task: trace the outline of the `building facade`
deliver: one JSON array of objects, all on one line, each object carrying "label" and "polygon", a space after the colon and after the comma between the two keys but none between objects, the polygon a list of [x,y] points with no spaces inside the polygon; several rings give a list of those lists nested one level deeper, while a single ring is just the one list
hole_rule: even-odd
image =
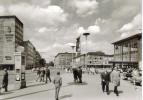
[{"label": "building facade", "polygon": [[113,55],[108,55],[102,52],[89,52],[86,54],[84,54],[74,58],[75,66],[79,67],[77,66],[88,67],[101,68],[105,67],[103,68],[108,68],[112,66],[112,63],[109,62],[113,60]]},{"label": "building facade", "polygon": [[71,53],[65,52],[67,53],[59,53],[55,56],[54,63],[54,67],[59,68],[68,68],[72,66],[72,58],[75,57],[75,53]]},{"label": "building facade", "polygon": [[139,68],[139,64],[142,60],[142,33],[137,33],[139,34],[136,34],[132,36],[119,40],[113,43],[114,45],[114,60],[113,64],[114,66],[116,65],[120,67],[121,68],[126,67],[124,68],[133,67]]},{"label": "building facade", "polygon": [[41,57],[40,53],[37,51],[35,51],[35,57],[36,55],[35,60],[35,67],[40,67],[40,63],[39,63],[42,58]]},{"label": "building facade", "polygon": [[14,52],[15,52],[17,47],[21,45],[22,45],[23,37],[23,23],[15,16],[0,16],[0,69],[4,69],[2,68],[7,67],[9,69],[14,69]]},{"label": "building facade", "polygon": [[24,53],[25,51],[26,59],[26,69],[30,69],[34,67],[35,63],[34,60],[35,62],[35,49],[34,51],[35,48],[33,44],[28,40],[29,41],[24,41],[23,44],[25,49]]}]

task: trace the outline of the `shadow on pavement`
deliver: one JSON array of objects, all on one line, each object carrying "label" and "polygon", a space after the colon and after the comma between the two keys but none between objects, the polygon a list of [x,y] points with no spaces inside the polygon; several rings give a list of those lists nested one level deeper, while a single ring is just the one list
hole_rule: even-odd
[{"label": "shadow on pavement", "polygon": [[[19,95],[15,96],[8,97],[1,99],[0,100],[7,100],[16,98],[20,97],[34,94],[42,92],[51,91],[56,89],[54,88],[50,88],[52,89],[49,89],[38,91],[33,92]],[[65,98],[70,97],[70,95],[66,95],[60,98],[63,98],[61,99]],[[70,86],[71,85],[64,85],[66,86],[62,86],[62,88]],[[72,96],[72,95],[71,94],[71,96]]]},{"label": "shadow on pavement", "polygon": [[[119,90],[118,89],[118,93],[121,94],[123,93],[123,91]],[[110,94],[115,91],[112,90],[109,90],[109,94]]]},{"label": "shadow on pavement", "polygon": [[60,100],[66,98],[72,97],[72,94],[67,94],[69,95],[64,95],[59,97]]},{"label": "shadow on pavement", "polygon": [[88,85],[88,83],[87,82],[77,83],[73,82],[70,82],[66,84],[73,85]]},{"label": "shadow on pavement", "polygon": [[14,92],[9,91],[7,92],[0,93],[0,95],[5,95],[13,93]]},{"label": "shadow on pavement", "polygon": [[37,83],[39,84],[35,84],[27,86],[27,87],[31,87],[43,85],[46,85],[46,83]]}]

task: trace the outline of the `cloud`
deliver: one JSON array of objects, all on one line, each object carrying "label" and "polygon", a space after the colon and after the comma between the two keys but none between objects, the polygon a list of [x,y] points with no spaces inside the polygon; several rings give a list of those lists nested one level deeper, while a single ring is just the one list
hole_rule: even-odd
[{"label": "cloud", "polygon": [[79,27],[77,30],[78,34],[80,35],[86,32],[86,31],[83,27]]},{"label": "cloud", "polygon": [[75,44],[73,43],[69,43],[65,44],[65,46],[75,46]]},{"label": "cloud", "polygon": [[89,32],[93,34],[99,33],[100,31],[100,27],[96,25],[92,25],[94,26],[89,26],[87,30]]},{"label": "cloud", "polygon": [[93,14],[95,12],[98,5],[98,1],[97,3],[96,0],[72,0],[71,3],[72,7],[76,8],[76,13],[80,16],[85,16]]},{"label": "cloud", "polygon": [[92,34],[96,34],[100,32],[100,27],[98,25],[94,25],[92,26],[88,26],[88,28],[86,29],[82,27],[79,27],[77,30],[78,34],[82,34],[86,32],[88,32]]},{"label": "cloud", "polygon": [[[87,43],[87,51],[89,52],[102,51],[106,53],[107,54],[113,54],[113,51],[114,49],[112,44],[108,42],[104,41],[100,42],[102,41],[98,42],[95,42],[91,40],[88,40]],[[86,47],[85,49],[86,45],[86,42],[84,41],[82,41],[81,45],[82,49],[81,47],[82,51],[81,49],[82,53],[84,53],[86,52]]]},{"label": "cloud", "polygon": [[141,22],[142,19],[141,14],[139,14],[134,17],[134,18],[131,22],[124,25],[119,29],[119,32],[123,32],[136,30],[141,29],[142,24],[141,26],[142,23]]},{"label": "cloud", "polygon": [[5,11],[5,8],[2,6],[0,6],[0,15],[3,15]]},{"label": "cloud", "polygon": [[30,22],[34,22],[36,25],[36,23],[41,24],[39,23],[43,24],[42,23],[53,25],[54,24],[56,25],[58,23],[67,21],[67,15],[62,8],[56,5],[51,5],[47,7],[43,8],[39,6],[31,5],[30,5],[26,3],[19,3],[21,4],[17,4],[9,6],[9,11],[10,13],[18,16],[22,18],[23,19],[24,19],[28,20],[28,18]]},{"label": "cloud", "polygon": [[26,3],[32,5],[36,5],[40,6],[45,7],[49,5],[50,5],[51,1],[52,0],[1,0],[0,3],[0,5],[9,5],[22,3]]},{"label": "cloud", "polygon": [[[24,39],[28,40],[32,40],[32,42],[37,49],[43,52],[42,56],[49,60],[53,57],[60,52],[72,52],[71,47],[65,44],[71,43],[75,43],[77,36],[86,32],[91,32],[90,36],[88,37],[88,41],[90,41],[88,45],[88,51],[95,51],[99,50],[111,53],[113,49],[111,44],[113,40],[119,38],[122,34],[122,37],[128,36],[133,33],[129,33],[126,31],[137,29],[141,26],[139,18],[141,15],[141,0],[85,0],[1,0],[0,7],[0,14],[6,13],[11,15],[15,15],[23,22],[24,26]],[[85,42],[85,38],[82,34],[81,42]],[[82,44],[83,52],[85,47]],[[119,31],[120,29],[125,31]]]}]

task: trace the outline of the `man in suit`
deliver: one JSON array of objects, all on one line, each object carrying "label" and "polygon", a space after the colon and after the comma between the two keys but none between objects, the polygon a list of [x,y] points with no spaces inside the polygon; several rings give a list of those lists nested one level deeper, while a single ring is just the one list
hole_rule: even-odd
[{"label": "man in suit", "polygon": [[120,72],[119,72],[117,67],[115,67],[111,74],[111,82],[113,83],[114,87],[114,93],[118,96],[119,95],[118,90],[118,86],[120,86]]},{"label": "man in suit", "polygon": [[59,92],[62,85],[62,77],[60,76],[60,72],[57,72],[57,76],[55,77],[53,82],[55,86],[55,99],[58,100],[59,100]]},{"label": "man in suit", "polygon": [[78,75],[79,83],[82,83],[82,71],[81,67],[78,67]]},{"label": "man in suit", "polygon": [[78,72],[77,68],[73,68],[73,72],[74,82],[77,82],[78,76]]},{"label": "man in suit", "polygon": [[106,91],[109,96],[109,87],[110,77],[110,73],[106,70],[104,70],[101,74],[101,79],[102,91],[105,92],[105,88],[106,86]]},{"label": "man in suit", "polygon": [[45,82],[46,84],[48,80],[48,78],[51,83],[50,73],[50,69],[47,67],[46,66],[45,72],[46,78],[46,82]]},{"label": "man in suit", "polygon": [[8,74],[7,69],[4,69],[5,72],[4,73],[3,77],[2,86],[5,90],[6,93],[8,91],[7,86],[8,88]]}]

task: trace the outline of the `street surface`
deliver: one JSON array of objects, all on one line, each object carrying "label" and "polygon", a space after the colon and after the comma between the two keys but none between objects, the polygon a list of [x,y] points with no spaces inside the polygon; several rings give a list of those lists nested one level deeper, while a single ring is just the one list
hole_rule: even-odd
[{"label": "street surface", "polygon": [[[73,82],[73,78],[72,73],[63,73],[62,76],[63,80],[63,84],[60,92],[60,96],[59,99],[62,100],[141,100],[142,90],[141,92],[141,88],[139,85],[136,90],[131,83],[127,81],[121,80],[121,86],[119,87],[119,91],[120,93],[118,97],[113,93],[113,87],[111,83],[110,86],[110,95],[106,95],[108,94],[102,92],[101,88],[100,75],[98,74],[93,75],[83,74],[83,82],[82,84],[78,84]],[[32,82],[34,83],[29,83],[29,85],[27,88],[19,90],[13,90],[8,93],[0,95],[0,100],[55,100],[54,96],[55,90],[54,92],[54,87],[53,83],[48,83],[48,84],[36,82]],[[52,74],[52,80],[53,78],[54,74],[53,76]]]}]

